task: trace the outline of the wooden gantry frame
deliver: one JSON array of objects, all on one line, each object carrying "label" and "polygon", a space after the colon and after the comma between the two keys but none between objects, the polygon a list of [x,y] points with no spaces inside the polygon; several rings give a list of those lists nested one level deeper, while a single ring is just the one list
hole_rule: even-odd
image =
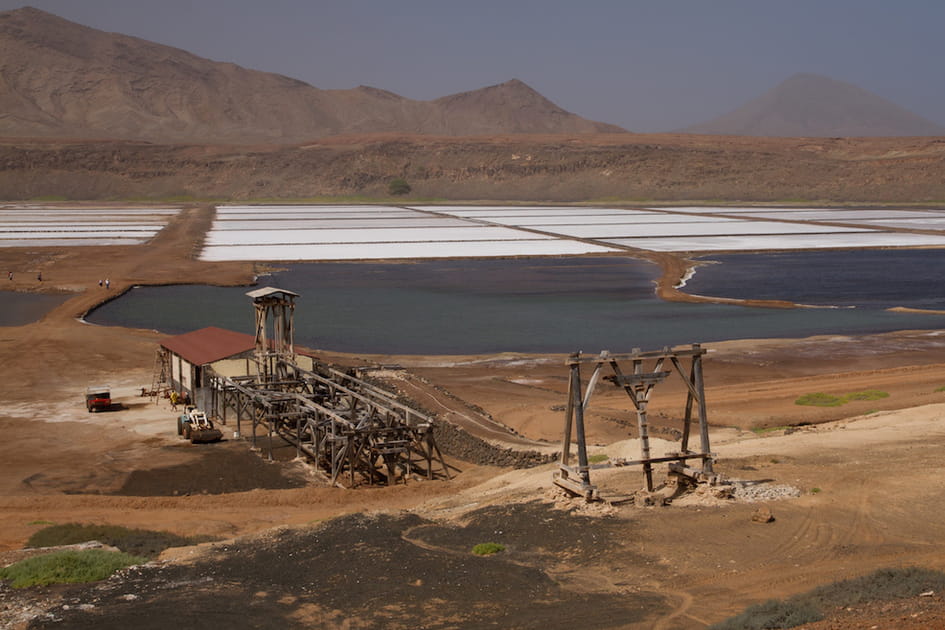
[{"label": "wooden gantry frame", "polygon": [[[569,387],[561,459],[553,480],[555,484],[573,495],[592,500],[599,498],[597,487],[591,484],[590,469],[615,466],[642,465],[645,491],[653,492],[653,464],[668,462],[670,471],[703,481],[715,482],[718,478],[713,471],[714,458],[710,449],[701,358],[707,352],[697,343],[687,349],[642,352],[636,348],[630,354],[613,355],[604,350],[596,357],[585,357],[579,352],[571,355],[567,361],[570,371]],[[596,387],[603,378],[626,392],[637,414],[641,456],[636,460],[616,460],[600,465],[589,465],[585,432],[585,415]],[[654,387],[674,373],[678,374],[688,388],[680,450],[660,457],[652,457],[650,453],[647,408]],[[586,389],[582,392],[581,364],[594,364],[595,368],[588,381]],[[690,439],[694,419],[697,423],[700,445],[698,450],[690,450]],[[577,444],[577,467],[571,464],[572,433]],[[701,459],[701,468],[692,468],[686,462]],[[602,373],[609,367],[612,373],[606,376]],[[688,360],[688,368],[683,364]]]},{"label": "wooden gantry frame", "polygon": [[449,469],[435,440],[433,419],[397,401],[394,395],[349,373],[318,362],[309,371],[297,365],[293,339],[294,301],[298,294],[281,289],[267,287],[246,293],[253,299],[256,325],[254,361],[256,368],[253,374],[235,377],[224,376],[207,367],[205,374],[210,386],[208,415],[225,423],[230,412],[236,415],[236,435],[242,435],[243,424],[248,422],[253,448],[261,448],[256,444],[260,436],[264,437],[270,460],[273,452],[273,439],[277,436],[296,447],[296,456],[308,458],[325,471],[333,484],[385,483],[390,485],[407,480],[412,474],[431,480],[439,476],[450,478]]},{"label": "wooden gantry frame", "polygon": [[309,459],[327,474],[331,483],[352,487],[362,483],[391,485],[405,481],[413,474],[427,479],[450,478],[449,469],[435,440],[433,419],[395,400],[391,394],[345,372],[320,363],[313,372],[289,362],[279,362],[273,365],[287,376],[280,380],[260,381],[255,377],[226,377],[210,371],[211,395],[210,414],[226,423],[228,414],[235,415],[237,433],[241,435],[245,424],[254,449],[266,449],[271,460],[275,436],[295,446],[297,456]]}]

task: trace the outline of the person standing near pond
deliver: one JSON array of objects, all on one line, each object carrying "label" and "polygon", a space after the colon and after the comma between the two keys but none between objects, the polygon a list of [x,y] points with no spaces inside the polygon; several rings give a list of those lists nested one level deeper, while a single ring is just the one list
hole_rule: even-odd
[{"label": "person standing near pond", "polygon": [[105,280],[105,287],[107,291],[110,287],[110,281],[107,277]]}]

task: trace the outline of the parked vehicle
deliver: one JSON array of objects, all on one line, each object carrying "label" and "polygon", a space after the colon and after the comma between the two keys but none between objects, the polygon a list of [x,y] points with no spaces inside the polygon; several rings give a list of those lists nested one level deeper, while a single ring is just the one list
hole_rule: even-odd
[{"label": "parked vehicle", "polygon": [[199,410],[194,406],[191,405],[186,407],[184,413],[179,416],[177,420],[177,424],[178,434],[189,440],[193,443],[201,443],[214,442],[220,440],[223,434],[219,429],[215,428],[211,420],[206,416],[205,412]]},{"label": "parked vehicle", "polygon": [[86,401],[87,411],[90,413],[94,411],[110,410],[112,405],[110,393],[110,387],[106,386],[91,386],[86,389]]}]

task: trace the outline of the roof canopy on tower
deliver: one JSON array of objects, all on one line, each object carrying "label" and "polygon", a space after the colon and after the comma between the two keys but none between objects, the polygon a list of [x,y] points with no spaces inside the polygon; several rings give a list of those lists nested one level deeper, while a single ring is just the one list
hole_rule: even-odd
[{"label": "roof canopy on tower", "polygon": [[281,294],[286,296],[299,297],[300,294],[290,291],[272,287],[265,287],[245,293],[245,294],[255,300],[257,299]]}]

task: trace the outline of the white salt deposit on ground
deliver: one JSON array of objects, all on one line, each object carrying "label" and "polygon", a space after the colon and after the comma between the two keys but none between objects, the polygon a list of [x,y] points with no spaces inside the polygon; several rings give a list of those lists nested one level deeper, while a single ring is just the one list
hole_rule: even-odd
[{"label": "white salt deposit on ground", "polygon": [[867,227],[889,227],[907,229],[938,230],[945,230],[945,217],[925,217],[927,218],[885,219],[874,219],[859,221],[857,222]]},{"label": "white salt deposit on ground", "polygon": [[389,218],[385,217],[329,218],[289,218],[265,220],[216,220],[212,227],[212,231],[239,230],[260,230],[335,229],[424,227],[450,227],[477,226],[478,224],[459,218],[419,216]]},{"label": "white salt deposit on ground", "polygon": [[686,223],[656,224],[648,223],[613,225],[547,226],[537,225],[532,228],[572,237],[610,239],[623,236],[684,238],[688,236],[708,236],[723,235],[739,237],[753,235],[787,235],[829,232],[834,233],[848,233],[869,232],[869,228],[837,227],[827,227],[815,225],[785,223],[766,221],[743,221],[718,219],[713,221],[704,221],[696,223]]},{"label": "white salt deposit on ground", "polygon": [[758,218],[842,222],[882,219],[894,220],[898,219],[942,217],[941,213],[934,213],[918,211],[878,210],[857,210],[836,209],[832,210],[799,210],[788,212],[781,211],[777,212],[764,211],[744,213],[740,216],[748,216]]},{"label": "white salt deposit on ground", "polygon": [[327,244],[354,243],[398,243],[453,241],[489,241],[526,239],[530,240],[549,239],[554,237],[527,233],[508,228],[473,225],[469,227],[421,228],[400,228],[394,229],[372,228],[271,230],[265,229],[226,231],[211,231],[206,238],[206,245]]},{"label": "white salt deposit on ground", "polygon": [[373,260],[475,257],[530,256],[549,256],[615,252],[615,249],[574,241],[547,239],[546,240],[472,241],[422,242],[414,243],[373,243],[273,245],[234,245],[205,247],[199,259],[207,261],[260,260],[282,261],[299,260]]},{"label": "white salt deposit on ground", "polygon": [[[708,206],[635,209],[547,206],[413,206],[406,208],[391,206],[230,206],[219,206],[213,228],[207,237],[202,260],[359,260],[417,258],[571,255],[614,251],[608,245],[655,251],[744,251],[843,248],[945,246],[945,235],[880,232],[883,221],[904,227],[945,228],[945,214],[912,210],[804,208],[718,207]],[[562,238],[599,240],[598,246],[561,240],[552,246],[538,245],[529,240]],[[858,223],[861,227],[827,226],[792,222],[804,219]],[[716,215],[739,215],[767,220],[746,220]],[[518,246],[495,244],[502,240],[518,241]],[[479,247],[472,241],[491,241]],[[914,226],[902,221],[917,221]]]},{"label": "white salt deposit on ground", "polygon": [[673,252],[722,251],[746,251],[837,248],[901,247],[933,246],[945,247],[945,236],[904,233],[861,232],[839,234],[833,233],[823,234],[767,235],[665,237],[608,239],[601,242],[628,246],[653,251]]},{"label": "white salt deposit on ground", "polygon": [[37,206],[13,207],[0,207],[0,247],[15,247],[52,246],[58,247],[144,243],[158,233],[178,210],[167,208],[66,209]]},{"label": "white salt deposit on ground", "polygon": [[602,215],[563,215],[555,216],[543,215],[505,217],[507,216],[492,216],[479,219],[503,225],[529,227],[537,226],[582,225],[634,225],[649,224],[706,223],[739,222],[736,218],[677,215],[657,213],[641,213],[634,215],[626,216],[610,214]]},{"label": "white salt deposit on ground", "polygon": [[630,216],[636,214],[642,214],[646,211],[611,208],[598,208],[547,206],[513,207],[507,206],[410,206],[416,209],[459,216],[482,218],[493,216],[509,217],[520,216],[533,216],[537,214],[543,214],[548,216],[565,215],[572,216],[595,215],[609,215]]}]

